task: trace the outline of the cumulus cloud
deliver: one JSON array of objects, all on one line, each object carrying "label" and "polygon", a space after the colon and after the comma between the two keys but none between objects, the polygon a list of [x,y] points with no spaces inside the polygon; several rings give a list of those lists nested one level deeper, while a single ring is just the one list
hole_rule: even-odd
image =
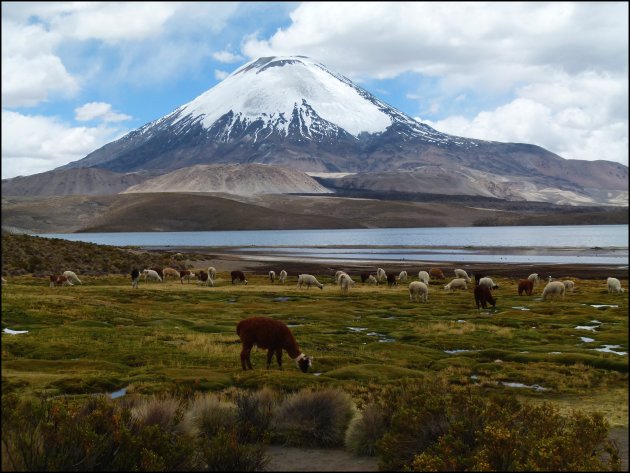
[{"label": "cumulus cloud", "polygon": [[239,55],[233,54],[227,51],[221,51],[213,54],[213,58],[220,62],[225,63],[233,63],[238,61],[242,61],[244,59],[243,57]]},{"label": "cumulus cloud", "polygon": [[214,75],[215,79],[220,80],[222,80],[229,76],[229,74],[228,72],[216,69],[215,68]]},{"label": "cumulus cloud", "polygon": [[127,131],[103,125],[95,127],[75,127],[67,124],[56,118],[37,115],[26,115],[11,111],[2,110],[2,179],[44,172],[84,157],[92,151],[118,138]]},{"label": "cumulus cloud", "polygon": [[[308,2],[299,5],[290,15],[291,23],[268,37],[250,36],[243,42],[242,52],[250,58],[273,55],[305,54],[356,80],[394,78],[405,72],[418,73],[418,90],[409,89],[407,97],[418,97],[418,111],[427,123],[444,132],[475,138],[502,141],[519,141],[541,145],[567,158],[612,160],[628,164],[628,40],[628,4],[620,2],[512,2],[500,3],[472,2],[339,2],[324,4]],[[431,78],[433,86],[429,91],[423,78]],[[454,106],[467,112],[453,112]],[[489,108],[489,99],[496,102]]]},{"label": "cumulus cloud", "polygon": [[601,159],[616,161],[628,166],[628,82],[604,73],[585,72],[574,77],[563,74],[556,75],[545,82],[530,84],[517,89],[517,98],[492,110],[481,111],[471,118],[457,115],[434,121],[415,117],[421,121],[443,132],[454,135],[494,141],[531,143],[539,145],[567,159],[597,160]]},{"label": "cumulus cloud", "polygon": [[79,121],[88,121],[98,119],[107,122],[114,122],[128,120],[132,118],[131,116],[119,113],[113,111],[110,104],[102,102],[91,102],[75,109],[75,118]]},{"label": "cumulus cloud", "polygon": [[68,98],[78,92],[79,88],[78,82],[66,69],[60,58],[53,54],[52,50],[59,41],[58,35],[47,31],[39,25],[28,25],[22,28],[9,21],[2,21],[2,101],[4,107],[30,107],[47,100],[49,96],[57,94]]}]

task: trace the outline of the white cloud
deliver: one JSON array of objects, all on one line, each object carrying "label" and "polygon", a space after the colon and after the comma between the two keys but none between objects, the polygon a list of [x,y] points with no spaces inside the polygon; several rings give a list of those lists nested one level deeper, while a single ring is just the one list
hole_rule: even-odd
[{"label": "white cloud", "polygon": [[132,118],[131,116],[119,113],[113,111],[110,104],[102,102],[91,102],[75,109],[75,117],[77,121],[88,121],[98,119],[107,122],[114,122],[127,120]]},{"label": "white cloud", "polygon": [[216,69],[214,71],[214,75],[215,79],[220,80],[222,80],[229,76],[229,74],[228,72]]},{"label": "white cloud", "polygon": [[[421,115],[442,115],[433,121],[423,120],[443,132],[482,139],[525,142],[540,145],[567,158],[606,159],[628,164],[628,4],[623,2],[360,2],[304,2],[291,13],[291,23],[266,39],[254,34],[243,41],[242,52],[249,57],[292,54],[307,55],[356,80],[364,77],[393,78],[404,72],[415,72],[432,81],[418,80],[418,90],[409,90],[407,96],[423,97],[418,106]],[[492,110],[480,101],[488,98],[495,100]],[[496,97],[506,97],[503,105],[497,105]],[[447,102],[457,105],[457,109],[443,106]],[[467,110],[465,116],[451,110]]]},{"label": "white cloud", "polygon": [[227,51],[221,51],[213,54],[213,58],[220,62],[225,63],[233,63],[238,61],[242,61],[244,59],[242,56],[233,54]]},{"label": "white cloud", "polygon": [[9,21],[2,20],[2,101],[4,107],[34,106],[41,102],[48,100],[50,95],[73,96],[79,89],[79,85],[75,78],[69,74],[62,62],[52,51],[59,41],[58,35],[47,31],[39,25],[29,25],[21,27]]},{"label": "white cloud", "polygon": [[493,141],[530,143],[539,145],[567,159],[597,160],[601,159],[615,161],[628,166],[628,84],[605,74],[587,72],[574,77],[559,75],[549,78],[548,82],[526,85],[516,91],[519,97],[506,104],[491,110],[482,111],[470,119],[460,116],[453,116],[437,121],[418,119],[441,131],[449,134]]},{"label": "white cloud", "polygon": [[74,127],[66,124],[57,119],[45,116],[25,115],[3,109],[2,114],[2,179],[23,175],[29,175],[47,171],[68,163],[82,158],[96,149],[118,138],[128,131],[106,126],[88,127]]}]

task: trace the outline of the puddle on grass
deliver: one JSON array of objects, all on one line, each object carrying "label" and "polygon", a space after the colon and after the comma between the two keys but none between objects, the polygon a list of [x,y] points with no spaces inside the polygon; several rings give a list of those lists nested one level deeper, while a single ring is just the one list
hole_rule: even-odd
[{"label": "puddle on grass", "polygon": [[595,339],[588,337],[580,337],[581,341],[585,343],[590,343],[595,341]]},{"label": "puddle on grass", "polygon": [[367,330],[367,328],[355,327],[346,327],[351,331],[356,332],[360,332],[366,330]]},{"label": "puddle on grass", "polygon": [[455,354],[465,352],[470,352],[474,350],[466,349],[455,349],[453,350],[444,350],[445,353],[451,354]]},{"label": "puddle on grass", "polygon": [[552,352],[547,352],[550,354],[562,354],[562,352],[554,351]]},{"label": "puddle on grass", "polygon": [[321,372],[316,372],[312,374],[315,376],[319,376],[323,373]]},{"label": "puddle on grass", "polygon": [[600,304],[581,304],[584,305],[589,305],[597,309],[604,309],[604,310],[608,308],[616,308],[620,307],[618,305]]},{"label": "puddle on grass", "polygon": [[512,309],[520,310],[523,311],[528,311],[532,310],[528,308],[523,306],[515,306],[517,307],[512,307]]},{"label": "puddle on grass", "polygon": [[127,391],[127,388],[123,388],[119,390],[108,394],[111,399],[115,399],[123,396],[126,395]]},{"label": "puddle on grass", "polygon": [[285,302],[291,300],[293,299],[287,296],[281,296],[279,297],[273,298],[272,301],[283,302]]},{"label": "puddle on grass", "polygon": [[386,342],[392,342],[396,341],[392,338],[389,338],[384,334],[379,333],[375,332],[370,332],[365,335],[370,336],[374,336],[379,337],[379,340],[377,340],[381,343]]},{"label": "puddle on grass", "polygon": [[512,382],[501,382],[499,383],[505,386],[517,388],[524,388],[533,389],[536,391],[547,391],[548,389],[541,386],[537,384],[531,385],[526,385],[522,383]]},{"label": "puddle on grass", "polygon": [[7,328],[3,328],[3,333],[5,333],[13,335],[28,333],[29,332],[25,330],[23,331],[18,331]]},{"label": "puddle on grass", "polygon": [[287,327],[291,328],[295,327],[302,326],[302,324],[287,324]]},{"label": "puddle on grass", "polygon": [[576,326],[575,329],[580,330],[587,330],[595,332],[598,327],[594,326]]},{"label": "puddle on grass", "polygon": [[612,353],[620,356],[627,355],[627,352],[619,352],[612,350],[615,348],[621,348],[621,346],[619,345],[604,345],[604,346],[600,348],[592,349],[591,350],[608,353]]}]

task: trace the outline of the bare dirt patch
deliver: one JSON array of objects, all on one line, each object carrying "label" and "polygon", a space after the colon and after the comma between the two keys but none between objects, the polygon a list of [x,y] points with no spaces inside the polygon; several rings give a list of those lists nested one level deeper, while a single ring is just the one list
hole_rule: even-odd
[{"label": "bare dirt patch", "polygon": [[352,454],[341,449],[316,449],[270,446],[267,451],[270,461],[266,468],[271,471],[378,471],[378,459],[375,457],[359,457]]}]

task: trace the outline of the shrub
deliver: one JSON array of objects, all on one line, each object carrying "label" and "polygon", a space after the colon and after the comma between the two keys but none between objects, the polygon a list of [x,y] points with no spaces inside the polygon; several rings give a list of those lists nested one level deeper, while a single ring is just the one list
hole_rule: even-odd
[{"label": "shrub", "polygon": [[345,445],[347,449],[356,455],[361,456],[372,456],[376,455],[376,446],[378,441],[385,433],[388,427],[388,423],[386,418],[386,414],[374,404],[366,405],[364,410],[352,419],[345,434]]},{"label": "shrub", "polygon": [[290,395],[282,402],[273,420],[272,424],[275,431],[285,444],[289,445],[304,446],[329,447],[343,445],[346,428],[354,414],[354,405],[350,397],[344,392],[330,388],[317,391],[310,391],[304,390]]},{"label": "shrub", "polygon": [[207,442],[203,449],[203,471],[264,471],[269,459],[265,456],[266,448],[265,444],[242,444],[239,442],[237,429],[233,427],[229,430],[222,429]]},{"label": "shrub", "polygon": [[271,420],[273,418],[278,407],[278,395],[269,388],[266,387],[256,392],[239,392],[236,397],[237,413],[237,420],[239,431],[239,439],[244,442],[266,441],[267,434],[269,433]]},{"label": "shrub", "polygon": [[384,398],[386,402],[395,406],[389,429],[376,444],[381,457],[379,468],[389,470],[440,471],[612,471],[620,468],[618,447],[607,438],[608,427],[600,414],[573,413],[569,416],[561,416],[556,409],[546,404],[535,407],[521,403],[513,396],[476,392],[472,387],[446,386],[442,382],[424,386],[405,384],[392,389]]},{"label": "shrub", "polygon": [[137,426],[157,426],[164,430],[166,430],[174,426],[181,414],[180,402],[173,397],[170,396],[161,398],[155,397],[140,401],[138,404],[131,409],[132,418]]},{"label": "shrub", "polygon": [[218,397],[212,394],[197,394],[191,402],[184,414],[179,429],[192,437],[201,436],[211,438],[222,430],[230,430],[235,426],[236,420],[236,408],[233,404],[221,401]]},{"label": "shrub", "polygon": [[[168,415],[142,417],[147,423],[133,421],[130,409],[122,407],[103,396],[97,396],[78,406],[71,406],[66,399],[21,399],[11,394],[2,397],[2,471],[132,471],[187,470],[198,468],[199,447],[184,437],[174,434],[175,416],[170,421]],[[158,421],[151,424],[150,418]]]}]

